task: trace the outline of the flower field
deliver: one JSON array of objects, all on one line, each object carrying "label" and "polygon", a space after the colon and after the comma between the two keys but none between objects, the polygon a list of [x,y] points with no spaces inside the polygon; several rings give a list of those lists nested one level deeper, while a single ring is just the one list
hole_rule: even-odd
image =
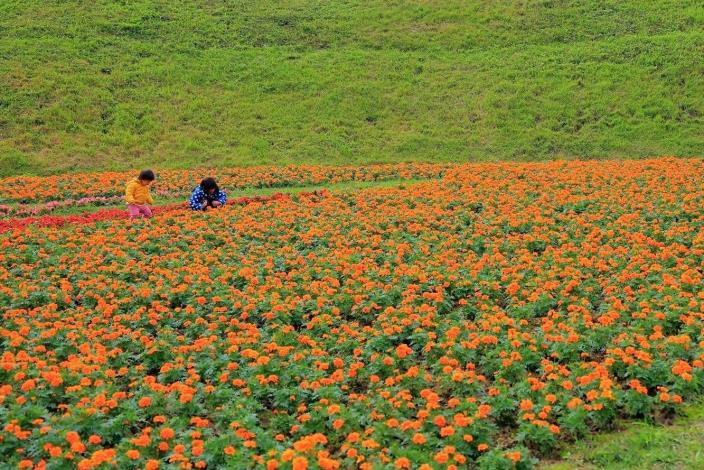
[{"label": "flower field", "polygon": [[[392,164],[357,166],[316,166],[306,165],[282,167],[266,166],[210,169],[174,170],[157,171],[157,181],[154,187],[156,193],[162,195],[181,195],[189,194],[205,175],[215,176],[222,186],[232,189],[247,188],[269,188],[310,185],[348,181],[374,181],[394,179],[428,178],[442,176],[446,170],[453,168],[450,164],[427,163],[400,163]],[[126,182],[136,177],[136,172],[105,172],[101,173],[77,173],[49,176],[21,176],[0,178],[0,202],[17,202],[28,203],[48,201],[58,204],[67,200],[78,203],[87,198],[103,198],[123,195]],[[0,207],[0,213],[9,211],[9,208]]]},{"label": "flower field", "polygon": [[[123,208],[102,209],[92,212],[65,216],[57,215],[59,216],[46,215],[40,216],[18,217],[16,212],[14,217],[0,219],[0,233],[16,230],[21,230],[31,226],[44,227],[57,227],[69,224],[92,224],[99,221],[118,219],[130,219],[127,211]],[[282,193],[275,193],[268,196],[262,196],[231,198],[229,201],[229,205],[244,205],[255,202],[259,202],[271,200],[278,200],[287,196]],[[185,202],[154,206],[153,209],[154,214],[157,214],[174,211],[181,211],[190,210]],[[124,198],[119,198],[121,199],[124,205]]]},{"label": "flower field", "polygon": [[[50,227],[22,227],[0,234],[0,424],[0,460],[13,468],[269,468],[527,469],[562,444],[611,425],[619,417],[668,418],[683,401],[702,395],[704,375],[704,161],[654,158],[645,161],[569,162],[443,166],[441,179],[398,188],[368,189],[342,194],[312,193],[229,206],[217,212],[164,211],[145,223],[108,219]],[[31,195],[14,192],[11,198],[55,198],[37,187]],[[72,196],[103,196],[92,188]],[[267,181],[281,181],[289,176],[273,175]]]}]

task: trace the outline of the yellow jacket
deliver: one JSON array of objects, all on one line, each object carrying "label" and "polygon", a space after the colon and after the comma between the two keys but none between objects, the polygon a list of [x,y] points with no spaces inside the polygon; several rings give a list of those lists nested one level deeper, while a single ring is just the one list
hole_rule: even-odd
[{"label": "yellow jacket", "polygon": [[135,204],[142,205],[146,203],[150,204],[154,203],[153,199],[150,193],[150,187],[141,184],[138,179],[134,179],[126,185],[126,200],[128,204]]}]

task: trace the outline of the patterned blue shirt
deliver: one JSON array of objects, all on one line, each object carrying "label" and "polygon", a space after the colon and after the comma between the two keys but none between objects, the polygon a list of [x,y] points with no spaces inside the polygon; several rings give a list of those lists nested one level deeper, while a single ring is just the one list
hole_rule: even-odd
[{"label": "patterned blue shirt", "polygon": [[219,190],[212,195],[208,194],[198,185],[193,191],[189,200],[189,205],[192,210],[203,210],[203,203],[207,201],[208,202],[208,206],[212,206],[212,201],[219,201],[223,205],[225,205],[227,201],[227,197],[225,191]]}]

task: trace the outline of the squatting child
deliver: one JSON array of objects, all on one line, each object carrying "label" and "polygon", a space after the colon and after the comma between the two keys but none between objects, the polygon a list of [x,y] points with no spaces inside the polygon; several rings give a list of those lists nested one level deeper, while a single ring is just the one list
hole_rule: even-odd
[{"label": "squatting child", "polygon": [[219,188],[214,178],[209,177],[204,179],[203,179],[199,186],[194,189],[189,200],[190,209],[198,211],[206,211],[210,209],[215,209],[224,206],[228,200],[225,192]]},{"label": "squatting child", "polygon": [[140,172],[139,176],[127,183],[125,193],[130,218],[143,217],[149,218],[152,217],[152,211],[149,205],[153,205],[154,201],[150,193],[150,186],[155,179],[155,173],[151,170],[147,169]]}]

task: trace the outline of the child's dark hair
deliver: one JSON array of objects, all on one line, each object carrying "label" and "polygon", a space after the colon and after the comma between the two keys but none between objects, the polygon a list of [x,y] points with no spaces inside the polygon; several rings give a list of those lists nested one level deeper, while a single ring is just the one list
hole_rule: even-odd
[{"label": "child's dark hair", "polygon": [[140,180],[150,181],[154,181],[155,180],[155,176],[154,172],[150,169],[146,169],[141,171],[138,178]]},{"label": "child's dark hair", "polygon": [[219,188],[214,178],[210,177],[206,177],[208,178],[203,179],[200,184],[201,189],[207,192],[214,189],[216,193],[219,192]]}]

